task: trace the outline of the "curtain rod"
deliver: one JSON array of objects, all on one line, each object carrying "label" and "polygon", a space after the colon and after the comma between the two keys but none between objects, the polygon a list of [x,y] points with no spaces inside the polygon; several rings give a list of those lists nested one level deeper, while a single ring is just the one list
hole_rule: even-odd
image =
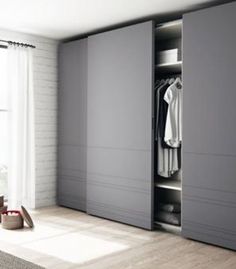
[{"label": "curtain rod", "polygon": [[[0,38],[0,42],[3,42],[8,44],[9,45],[13,45],[25,47],[36,48],[36,46],[29,44],[17,42],[5,40],[1,40]],[[3,46],[1,47],[5,47],[7,46]]]}]

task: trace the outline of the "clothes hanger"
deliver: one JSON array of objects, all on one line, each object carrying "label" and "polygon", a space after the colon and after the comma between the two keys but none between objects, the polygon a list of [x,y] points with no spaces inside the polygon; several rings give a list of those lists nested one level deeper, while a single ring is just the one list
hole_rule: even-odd
[{"label": "clothes hanger", "polygon": [[169,83],[170,84],[174,83],[175,81],[175,79],[174,78],[170,78]]},{"label": "clothes hanger", "polygon": [[175,83],[177,88],[180,89],[182,88],[182,82],[180,78],[178,77],[176,78],[174,83]]}]

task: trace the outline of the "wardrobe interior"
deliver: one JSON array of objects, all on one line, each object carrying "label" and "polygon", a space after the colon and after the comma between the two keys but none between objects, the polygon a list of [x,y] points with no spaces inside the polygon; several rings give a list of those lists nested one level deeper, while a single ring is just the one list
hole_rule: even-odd
[{"label": "wardrobe interior", "polygon": [[[174,21],[155,25],[155,71],[154,104],[154,123],[155,127],[154,142],[154,184],[155,188],[154,195],[154,219],[155,227],[177,232],[181,232],[181,203],[182,181],[182,124],[181,126],[182,119],[181,110],[182,112],[182,100],[176,104],[181,106],[176,108],[175,104],[172,105],[174,115],[169,118],[169,123],[167,122],[170,105],[165,101],[169,87],[175,85],[176,87],[172,88],[174,94],[181,90],[181,95],[177,98],[182,98],[182,19]],[[166,141],[169,131],[176,133],[177,131],[178,140],[177,144],[168,145]],[[177,123],[172,124],[173,117],[177,118],[181,117]],[[179,130],[173,130],[176,126]]]}]

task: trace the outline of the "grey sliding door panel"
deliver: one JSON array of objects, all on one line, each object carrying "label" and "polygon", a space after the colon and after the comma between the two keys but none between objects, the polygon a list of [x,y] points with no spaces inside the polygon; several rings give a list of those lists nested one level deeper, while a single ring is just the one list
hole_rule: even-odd
[{"label": "grey sliding door panel", "polygon": [[86,179],[87,157],[87,72],[87,39],[82,39],[82,40],[66,43],[61,45],[59,51],[59,131],[59,147],[58,151],[59,156],[58,171],[58,192],[57,196],[58,204],[85,211],[86,209]]},{"label": "grey sliding door panel", "polygon": [[235,103],[236,93],[234,85],[236,85],[235,66],[236,56],[235,52],[236,42],[236,34],[234,30],[236,23],[236,3],[228,4],[184,15],[183,26],[183,101],[183,183],[182,234],[187,237],[230,248],[236,249],[236,186],[235,175],[236,153],[235,127],[236,109]]},{"label": "grey sliding door panel", "polygon": [[152,188],[153,184],[152,161],[152,105],[153,83],[153,24],[151,21],[95,35],[88,38],[88,130],[87,187],[87,212],[92,214],[149,229],[152,229]]},{"label": "grey sliding door panel", "polygon": [[235,51],[236,45],[236,34],[234,30],[234,25],[236,25],[236,2],[211,8],[201,11],[191,13],[184,15],[183,24],[183,54],[184,52],[183,72],[185,88],[184,97],[185,101],[184,105],[185,113],[183,114],[185,123],[184,127],[187,134],[184,139],[184,150],[190,152],[196,152],[210,154],[236,154],[236,141],[235,136],[236,128],[234,123],[236,116],[235,102],[236,94],[235,86],[236,84],[236,68],[235,64],[236,60],[236,55]]}]

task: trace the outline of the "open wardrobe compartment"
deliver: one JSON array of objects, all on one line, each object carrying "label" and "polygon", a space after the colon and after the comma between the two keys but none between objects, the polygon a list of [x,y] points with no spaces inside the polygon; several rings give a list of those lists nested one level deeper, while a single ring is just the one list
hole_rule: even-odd
[{"label": "open wardrobe compartment", "polygon": [[182,97],[183,93],[182,86],[182,20],[179,20],[156,25],[155,30],[155,67],[154,106],[155,115],[154,119],[155,123],[154,162],[154,181],[155,185],[154,202],[154,217],[156,226],[177,231],[181,231],[181,205],[182,175],[181,159],[182,155]]},{"label": "open wardrobe compartment", "polygon": [[234,88],[236,84],[235,68],[236,56],[235,52],[236,36],[234,29],[236,22],[236,2],[184,14],[181,19],[167,22],[149,21],[92,35],[82,39],[61,44],[59,52],[59,144],[58,181],[58,204],[85,211],[89,214],[121,222],[150,230],[163,229],[176,232],[185,237],[229,248],[236,250],[236,188],[235,171],[236,155],[235,128],[236,108],[235,104],[236,92]]}]

